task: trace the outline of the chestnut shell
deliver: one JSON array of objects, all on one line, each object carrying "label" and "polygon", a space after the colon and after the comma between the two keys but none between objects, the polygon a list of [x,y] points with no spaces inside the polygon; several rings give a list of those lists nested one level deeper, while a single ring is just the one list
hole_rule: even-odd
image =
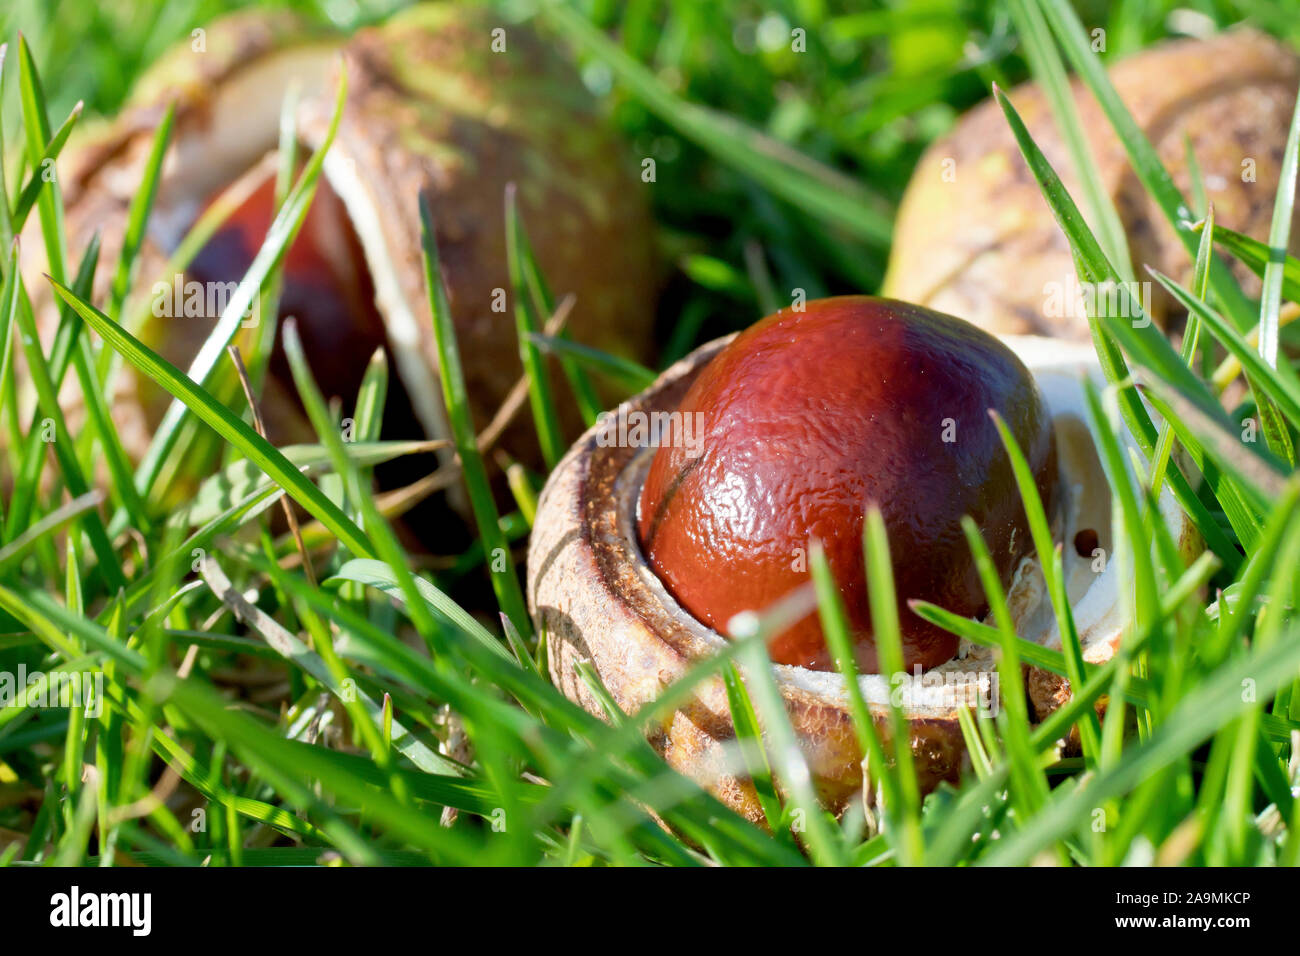
[{"label": "chestnut shell", "polygon": [[[883,293],[957,315],[996,334],[1039,334],[1087,342],[1091,332],[1081,309],[1067,314],[1046,306],[1049,286],[1067,287],[1076,276],[1071,253],[1020,153],[1001,109],[989,98],[963,116],[953,131],[932,145],[917,164],[899,209]],[[1186,160],[1189,142],[1217,222],[1262,240],[1268,236],[1300,74],[1300,59],[1292,48],[1259,31],[1238,27],[1210,37],[1166,42],[1114,62],[1108,72],[1114,87],[1185,197],[1194,196],[1195,173]],[[1125,149],[1094,98],[1077,78],[1070,87],[1095,160],[1100,184],[1113,201],[1127,238],[1135,274],[1146,281],[1146,263],[1187,284],[1194,262],[1132,169]],[[1084,198],[1078,178],[1041,87],[1026,82],[1007,93],[1032,136],[1076,199]],[[1156,322],[1177,324],[1181,311],[1158,284],[1152,283],[1150,306]],[[1232,263],[1233,273],[1250,295],[1258,295],[1259,281],[1243,264]],[[1300,248],[1300,209],[1296,207],[1291,234],[1292,252]]]},{"label": "chestnut shell", "polygon": [[[566,329],[575,340],[642,360],[648,358],[659,275],[648,196],[606,117],[558,49],[524,24],[504,22],[495,13],[464,3],[421,4],[347,37],[320,30],[287,13],[243,12],[207,24],[203,50],[187,39],[167,52],[142,76],[120,116],[78,133],[58,162],[74,263],[96,231],[104,240],[93,298],[104,302],[123,233],[156,128],[169,102],[176,105],[175,127],[149,229],[143,242],[132,300],[148,301],[153,282],[172,278],[165,267],[176,242],[211,192],[247,174],[275,147],[275,123],[234,125],[241,105],[276,119],[288,75],[304,78],[298,132],[306,148],[320,146],[333,107],[338,56],[347,70],[350,96],[320,186],[336,189],[362,242],[375,285],[384,272],[386,297],[376,294],[395,378],[413,398],[425,438],[447,438],[420,246],[419,197],[432,207],[475,426],[485,428],[522,374],[512,310],[501,311],[499,291],[509,290],[504,221],[504,186],[516,183],[520,212],[556,302],[571,292],[577,298]],[[348,402],[372,352],[375,328],[325,336],[300,323],[309,359],[325,394]],[[123,367],[112,396],[113,414],[129,456],[140,458],[171,397],[131,367]],[[149,318],[133,332],[170,362],[186,369],[211,330],[215,315],[178,320]],[[315,441],[289,386],[272,374],[260,399],[269,435],[277,445]],[[43,340],[52,338],[59,315],[44,279],[39,235],[24,241],[24,263]],[[522,415],[505,433],[500,446],[512,457],[540,466],[533,425]],[[75,429],[81,400],[70,383],[62,399]],[[561,411],[571,434],[582,426],[570,402]],[[492,53],[493,30],[506,29],[507,51]],[[365,206],[378,220],[364,232],[355,213]],[[358,324],[371,320],[369,308],[348,311]],[[338,170],[351,171],[356,182],[335,183]]]},{"label": "chestnut shell", "polygon": [[[484,429],[522,374],[512,308],[502,311],[499,290],[509,290],[504,195],[507,184],[515,183],[520,214],[556,303],[572,292],[576,301],[565,329],[573,339],[608,352],[644,360],[651,353],[658,270],[649,195],[596,101],[557,46],[527,24],[506,24],[493,9],[462,3],[418,4],[354,35],[342,49],[350,94],[333,150],[334,160],[355,170],[364,202],[383,214],[382,246],[366,248],[372,266],[392,264],[398,293],[411,308],[416,335],[408,340],[390,319],[389,332],[398,371],[420,360],[432,375],[438,365],[423,267],[418,200],[430,206],[475,426]],[[505,432],[501,445],[510,454],[540,468],[535,425],[522,415]],[[319,145],[327,125],[330,103],[323,97],[306,106],[301,127],[308,144]],[[575,403],[561,402],[562,423],[572,435],[583,428]],[[412,388],[413,403],[431,437],[439,437],[430,413]],[[493,52],[496,30],[504,30],[505,51]]]},{"label": "chestnut shell", "polygon": [[[590,681],[590,667],[621,710],[644,727],[648,740],[673,768],[693,778],[747,818],[761,824],[766,817],[737,745],[727,687],[716,671],[683,694],[671,714],[646,709],[671,685],[692,674],[726,645],[722,637],[680,607],[648,565],[637,542],[636,505],[650,461],[649,449],[604,441],[604,423],[596,423],[575,444],[551,474],[541,494],[529,544],[527,598],[538,632],[546,638],[548,670],[555,685],[590,713],[610,720],[608,700]],[[992,649],[975,646],[917,679],[859,675],[858,685],[880,738],[893,739],[892,706],[900,706],[922,793],[928,793],[944,781],[955,781],[968,765],[958,710],[983,688],[996,692],[996,657]],[[1108,529],[1111,512],[1109,485],[1082,417],[1086,404],[1082,379],[1104,388],[1106,380],[1091,345],[1015,336],[1002,339],[1033,373],[1057,428],[1062,504],[1060,538],[1067,541],[1083,528]],[[863,755],[858,745],[847,686],[841,674],[774,664],[773,675],[822,805],[838,815],[855,801],[872,801],[863,788]],[[1127,626],[1120,567],[1112,561],[1098,574],[1070,548],[1063,555],[1069,597],[1085,662],[1099,665],[1113,657]],[[1050,601],[1035,561],[1023,563],[1007,596],[1015,631],[1023,640],[1059,648]],[[624,404],[623,409],[650,414],[675,410],[702,369],[735,337],[709,342],[663,372],[653,385]],[[1026,689],[1035,719],[1041,720],[1070,698],[1066,678],[1029,667]],[[1160,512],[1186,563],[1203,550],[1200,538],[1166,485],[1160,492]],[[941,684],[937,694],[923,687],[930,680]],[[1129,448],[1136,447],[1123,431],[1118,437]]]},{"label": "chestnut shell", "polygon": [[[962,320],[890,299],[847,297],[811,302],[801,311],[781,310],[742,333],[703,370],[679,405],[681,420],[700,434],[662,437],[641,494],[637,529],[646,558],[676,599],[697,618],[723,633],[732,615],[766,606],[808,581],[807,550],[813,539],[822,543],[846,606],[859,668],[879,672],[865,579],[862,536],[865,509],[875,503],[882,511],[890,539],[906,667],[932,668],[954,656],[957,638],[918,617],[906,607],[910,599],[928,600],[963,616],[982,616],[988,605],[960,523],[969,514],[980,528],[1005,586],[1032,543],[1008,455],[988,411],[997,410],[1024,451],[1049,509],[1055,496],[1056,462],[1053,429],[1032,376],[1011,349]],[[835,668],[816,615],[809,615],[770,644],[773,661],[821,670]]]}]

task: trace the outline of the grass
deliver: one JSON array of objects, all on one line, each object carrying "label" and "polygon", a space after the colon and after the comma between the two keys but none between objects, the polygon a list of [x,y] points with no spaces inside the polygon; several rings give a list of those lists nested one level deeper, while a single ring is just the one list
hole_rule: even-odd
[{"label": "grass", "polygon": [[[1294,448],[1300,424],[1300,377],[1285,347],[1285,325],[1300,301],[1300,262],[1286,255],[1294,189],[1281,190],[1267,242],[1242,236],[1181,195],[1111,89],[1079,17],[1061,0],[1018,0],[1007,9],[952,2],[939,15],[913,9],[693,4],[666,4],[542,3],[537,15],[609,105],[636,155],[655,159],[661,247],[676,266],[659,314],[660,366],[791,296],[875,289],[883,270],[893,213],[918,152],[991,87],[1039,77],[1076,169],[1091,169],[1091,141],[1064,93],[1067,63],[1099,98],[1144,184],[1198,263],[1189,287],[1153,274],[1191,316],[1181,350],[1156,328],[1104,310],[1089,316],[1107,388],[1087,390],[1087,412],[1114,500],[1115,555],[1133,590],[1118,655],[1100,666],[1083,661],[1056,547],[1022,455],[1002,423],[1064,646],[1053,651],[1017,637],[978,528],[963,528],[993,613],[983,624],[919,603],[915,613],[997,654],[1007,707],[961,718],[973,765],[968,779],[923,798],[898,709],[875,721],[858,694],[849,707],[876,801],[837,820],[822,811],[763,653],[763,640],[816,606],[843,675],[855,677],[845,618],[822,550],[809,547],[813,588],[732,622],[729,648],[695,668],[632,720],[623,719],[590,667],[578,675],[608,710],[602,721],[566,699],[547,678],[546,643],[526,614],[518,559],[544,476],[507,462],[514,511],[501,512],[472,420],[430,210],[424,208],[424,271],[460,475],[474,516],[474,542],[432,559],[407,552],[390,504],[372,491],[372,468],[431,446],[380,440],[389,362],[374,356],[354,410],[323,398],[290,323],[281,330],[294,383],[316,435],[314,443],[277,449],[263,438],[226,352],[254,294],[273,315],[279,265],[310,204],[326,148],[280,170],[277,215],[245,285],[186,372],[140,338],[133,290],[172,119],[163,118],[115,262],[67,246],[61,184],[39,176],[89,114],[113,113],[143,64],[224,6],[184,1],[52,20],[43,5],[19,2],[8,11],[0,83],[0,468],[13,489],[0,504],[0,670],[42,674],[0,712],[0,863],[215,865],[390,864],[711,865],[1289,863],[1300,859],[1294,752],[1300,743],[1300,491]],[[567,339],[512,197],[502,197],[516,341],[527,375],[527,407],[549,466],[565,452],[559,405],[572,401],[588,423],[603,409],[594,383],[631,395],[656,372]],[[720,675],[768,828],[749,823],[658,759],[641,730]],[[1094,175],[1072,198],[1004,95],[1005,116],[1087,283],[1131,279],[1127,238]],[[123,364],[155,381],[173,401],[141,464],[132,468],[106,396]],[[902,669],[885,522],[872,511],[863,543],[884,668]],[[31,280],[17,265],[36,251],[10,241],[36,217],[60,314],[52,343],[35,338]],[[1172,4],[1120,4],[1101,18],[1111,58],[1161,37]],[[1022,662],[1069,678],[1073,699],[1036,725],[1019,695]],[[103,674],[102,712],[40,705],[40,694],[64,671]],[[1191,559],[1170,539],[1155,502],[1166,486],[1206,540],[1206,553]],[[1300,42],[1300,20],[1221,1],[1204,8],[1221,26],[1255,15],[1260,25]],[[389,4],[301,5],[306,14],[348,29],[383,16]],[[1240,375],[1266,442],[1248,443],[1220,395]],[[166,268],[180,270],[234,205],[232,196],[201,216]],[[1235,285],[1226,256],[1264,277],[1263,300],[1254,303]],[[254,397],[269,359],[267,340],[243,346]],[[84,427],[69,421],[57,399],[66,386],[88,397]],[[270,520],[287,501],[309,519],[299,540]],[[19,349],[40,406],[22,413],[16,401]],[[1283,157],[1292,187],[1300,146],[1298,119]],[[1082,756],[1063,761],[1057,743],[1074,730]],[[806,56],[789,47],[793,28],[805,30]],[[564,377],[539,374],[556,357]]]}]

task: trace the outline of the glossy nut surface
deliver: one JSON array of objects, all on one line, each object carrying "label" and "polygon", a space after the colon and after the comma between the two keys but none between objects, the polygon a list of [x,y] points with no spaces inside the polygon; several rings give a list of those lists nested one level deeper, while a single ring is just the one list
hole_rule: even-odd
[{"label": "glossy nut surface", "polygon": [[[957,639],[914,616],[906,606],[907,599],[926,599],[964,616],[982,615],[987,605],[959,521],[972,515],[983,534],[1004,585],[1032,544],[1010,464],[987,410],[999,411],[1024,451],[1049,510],[1055,497],[1056,457],[1052,428],[1037,387],[1021,361],[997,339],[958,319],[893,300],[846,297],[810,302],[801,313],[783,309],[741,334],[702,371],[680,404],[682,434],[662,436],[639,499],[638,532],[644,555],[669,590],[696,618],[722,632],[735,613],[763,608],[808,580],[807,549],[811,540],[822,541],[846,605],[860,669],[878,672],[865,583],[861,539],[865,507],[879,504],[890,533],[906,667],[934,667],[955,655]],[[820,670],[834,669],[816,616],[812,614],[771,643],[773,660]]]},{"label": "glossy nut surface", "polygon": [[[312,371],[327,398],[337,396],[350,404],[358,389],[370,354],[386,344],[383,321],[374,303],[374,290],[360,243],[338,195],[322,177],[300,230],[284,256],[279,301],[279,318],[295,317]],[[275,177],[268,176],[200,250],[187,271],[187,278],[203,283],[236,283],[242,279],[265,239],[274,214]],[[272,356],[271,372],[293,392],[291,374],[278,338]]]}]

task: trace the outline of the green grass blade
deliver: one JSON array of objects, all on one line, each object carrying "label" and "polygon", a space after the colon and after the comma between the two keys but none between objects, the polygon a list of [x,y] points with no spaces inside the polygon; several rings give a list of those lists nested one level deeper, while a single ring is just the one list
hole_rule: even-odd
[{"label": "green grass blade", "polygon": [[79,100],[64,122],[51,138],[40,160],[16,199],[11,218],[11,228],[15,234],[21,233],[30,212],[36,202],[41,190],[48,184],[45,175],[48,165],[56,161],[81,116],[85,104]]},{"label": "green grass blade", "polygon": [[16,316],[19,305],[19,276],[17,246],[10,248],[2,283],[0,287],[0,401],[5,401],[8,394],[13,365],[14,333],[17,323]]},{"label": "green grass blade", "polygon": [[1125,531],[1124,540],[1132,545],[1134,582],[1136,594],[1137,627],[1158,619],[1160,612],[1155,571],[1150,552],[1149,539],[1144,528],[1136,490],[1114,429],[1117,423],[1111,422],[1103,409],[1101,397],[1092,382],[1085,380],[1083,384],[1088,420],[1112,496],[1118,501]]},{"label": "green grass blade", "polygon": [[[621,780],[624,794],[630,778],[621,770],[612,779],[610,760],[633,767],[638,774],[663,774],[667,769],[646,744],[640,724],[629,721],[624,727],[607,727],[561,695],[549,682],[471,641],[459,647],[489,684],[500,687],[527,707],[545,716],[549,725],[590,742],[592,758],[575,766],[567,762],[564,774],[555,780],[547,804],[553,808],[567,807],[569,796],[604,779]],[[391,663],[409,672],[426,691],[459,707],[466,691],[458,688],[456,672],[434,669],[434,664],[342,605],[330,605],[323,592],[294,577],[285,580],[292,593],[340,621],[340,625],[385,649]],[[756,830],[695,790],[695,797],[660,808],[666,818],[697,840],[721,840],[749,859],[798,864],[802,858],[760,836]],[[714,673],[733,655],[725,652],[697,666],[697,670],[670,686],[661,699],[637,714],[648,721],[659,719],[690,694],[698,681]],[[550,739],[547,733],[521,727],[519,732],[542,744]],[[516,708],[501,712],[509,727],[524,717]],[[740,645],[731,647],[733,654],[744,648]],[[564,743],[566,754],[572,744]]]},{"label": "green grass blade", "polygon": [[891,234],[891,214],[884,204],[855,180],[812,159],[724,114],[677,98],[648,70],[592,25],[583,15],[561,3],[545,3],[541,13],[603,61],[642,103],[687,138],[754,179],[775,195],[873,245],[887,245]]},{"label": "green grass blade", "polygon": [[[40,475],[47,456],[35,418],[22,445],[10,510],[6,525],[6,534],[11,535],[27,524],[37,494]],[[70,364],[83,324],[72,309],[65,306],[60,309],[59,323],[48,362],[52,383],[56,389],[60,387]],[[90,243],[80,265],[74,288],[79,296],[85,298],[89,296],[99,255],[99,239],[96,235]]]},{"label": "green grass blade", "polygon": [[[859,748],[864,756],[863,767],[863,785],[869,793],[879,786],[887,813],[900,805],[899,785],[895,774],[891,773],[889,760],[873,717],[862,693],[845,609],[823,546],[818,540],[809,544],[809,570],[816,590],[819,617],[827,643],[846,686],[850,713]],[[915,852],[920,838],[913,832],[900,841],[899,852],[910,862],[920,862],[905,855]]]},{"label": "green grass blade", "polygon": [[[1081,686],[1083,682],[1084,661],[1079,637],[1066,589],[1056,545],[1052,538],[1050,522],[1039,494],[1033,473],[1017,441],[1000,415],[991,410],[990,414],[1009,457],[1061,639],[1067,666],[1067,673],[1073,686]],[[1081,737],[1086,755],[1091,759],[1099,752],[1100,729],[1094,716],[1081,727]]]},{"label": "green grass blade", "polygon": [[[1017,645],[1017,637],[1004,592],[991,556],[975,522],[968,516],[963,516],[962,527],[1001,639],[1000,653],[997,662],[999,681],[999,698],[1004,718],[998,722],[1002,729],[1013,782],[1013,799],[1028,817],[1047,800],[1049,789],[1046,777],[1038,763],[1030,738],[1030,720]],[[1085,749],[1085,759],[1089,759],[1092,753]]]},{"label": "green grass blade", "polygon": [[[520,237],[524,259],[525,279],[535,312],[543,321],[543,328],[571,304],[566,300],[557,307],[527,234],[521,230]],[[595,421],[603,406],[595,389],[582,366],[571,357],[561,354],[559,359],[585,422],[588,426]],[[566,340],[567,334],[561,329],[559,337]]]},{"label": "green grass blade", "polygon": [[1197,299],[1167,276],[1151,267],[1150,272],[1191,314],[1195,314],[1230,353],[1239,360],[1253,382],[1259,386],[1266,397],[1275,402],[1291,421],[1300,422],[1300,377],[1285,363],[1273,368],[1245,339],[1231,324],[1214,309]]},{"label": "green grass blade", "polygon": [[154,135],[150,154],[146,162],[140,183],[131,199],[118,266],[111,285],[108,307],[105,311],[110,317],[120,321],[122,306],[133,282],[140,251],[159,182],[163,161],[170,144],[175,118],[175,103],[169,105]]},{"label": "green grass blade", "polygon": [[[415,583],[420,597],[434,615],[451,627],[458,629],[506,661],[516,663],[507,649],[471,615],[465,611],[451,598],[426,579],[416,576]],[[345,563],[332,579],[327,580],[322,584],[327,587],[334,581],[349,581],[376,588],[405,603],[405,596],[392,569],[384,562],[358,557]]]},{"label": "green grass blade", "polygon": [[[1288,254],[1283,255],[1279,263],[1273,261],[1276,257],[1273,249],[1268,244],[1215,223],[1213,234],[1214,242],[1246,265],[1262,279],[1271,265],[1277,265],[1275,282],[1279,283],[1281,295],[1290,301],[1300,303],[1300,260]],[[1203,220],[1194,225],[1193,229],[1202,233],[1208,224]]]},{"label": "green grass blade", "polygon": [[[1143,314],[1132,296],[1122,295],[1119,302],[1133,319],[1113,315],[1108,307],[1089,317],[1099,360],[1108,381],[1113,385],[1131,384],[1128,368],[1119,349],[1119,343],[1143,366],[1162,376],[1212,418],[1226,419],[1215,397],[1175,353],[1165,337],[1149,324],[1133,320]],[[1123,293],[1119,280],[1054,170],[1028,133],[1022,119],[1000,89],[994,91],[1029,166],[1073,250],[1080,281],[1101,286],[1112,282]],[[1240,554],[1224,534],[1177,467],[1167,472],[1171,490],[1202,536],[1230,569],[1240,565]],[[1124,387],[1118,395],[1125,423],[1144,455],[1152,455],[1159,435],[1146,410],[1132,388]],[[1254,517],[1241,503],[1238,491],[1230,480],[1225,482],[1220,500],[1242,539],[1248,541],[1259,531]]]},{"label": "green grass blade", "polygon": [[[345,688],[340,678],[329,669],[321,654],[314,653],[301,641],[267,614],[249,602],[233,587],[215,559],[208,555],[200,572],[210,588],[220,598],[230,604],[236,616],[256,633],[275,651],[295,666],[308,673],[338,698],[345,698]],[[458,766],[433,751],[398,722],[392,720],[389,713],[392,745],[418,768],[428,773],[458,774]],[[355,688],[351,692],[373,720],[383,714],[383,706]],[[317,642],[322,648],[329,642]]]},{"label": "green grass blade", "polygon": [[7,166],[5,154],[4,137],[5,122],[3,114],[3,105],[5,97],[5,67],[7,59],[8,43],[0,43],[0,250],[8,249],[20,230],[16,229],[10,215],[9,191],[6,182]]},{"label": "green grass blade", "polygon": [[[35,174],[45,172],[41,164],[47,146],[52,138],[43,86],[30,48],[25,38],[20,35],[18,60],[20,99],[28,158]],[[63,207],[60,190],[55,179],[48,184],[51,188],[38,191],[38,203],[42,234],[49,271],[60,281],[66,281],[66,237],[64,232]]]},{"label": "green grass blade", "polygon": [[54,289],[107,343],[117,350],[143,374],[161,386],[192,411],[200,419],[257,465],[354,553],[366,556],[372,555],[370,544],[359,528],[279,451],[184,374],[132,336],[101,312],[82,300],[61,284],[53,282]]},{"label": "green grass blade", "polygon": [[[1275,502],[1264,525],[1259,543],[1231,586],[1223,592],[1215,603],[1219,624],[1218,632],[1204,642],[1199,655],[1211,666],[1216,666],[1226,657],[1254,620],[1259,609],[1256,603],[1274,569],[1278,554],[1295,514],[1300,497],[1300,482],[1293,478],[1275,498]],[[1287,569],[1279,569],[1283,577]]]},{"label": "green grass blade", "polygon": [[[1207,210],[1197,255],[1193,284],[1193,294],[1201,300],[1205,299],[1208,282],[1208,270],[1215,230],[1213,205],[1209,205]],[[1173,446],[1173,434],[1170,422],[1164,421],[1161,425],[1155,451],[1152,458],[1151,475],[1151,487],[1154,494],[1158,495],[1163,482]],[[1193,367],[1198,353],[1201,324],[1200,316],[1192,315],[1187,320],[1179,355],[1189,367]]]},{"label": "green grass blade", "polygon": [[1269,261],[1264,270],[1259,321],[1259,355],[1271,367],[1277,368],[1279,351],[1279,314],[1296,189],[1297,165],[1300,158],[1300,96],[1298,96],[1285,147],[1269,236]]},{"label": "green grass blade", "polygon": [[[387,357],[383,348],[378,348],[370,359],[357,394],[354,415],[357,443],[379,442],[382,432],[383,418],[389,383],[389,374]],[[362,466],[362,477],[368,481],[370,477],[370,471],[377,462],[359,462]]]},{"label": "green grass blade", "polygon": [[366,525],[370,528],[374,554],[381,558],[395,575],[401,592],[406,601],[410,618],[432,654],[437,646],[434,621],[421,600],[415,579],[407,565],[407,559],[395,534],[381,515],[372,497],[361,492],[359,473],[348,459],[333,412],[326,408],[324,399],[313,379],[298,335],[295,320],[285,322],[284,345],[298,392],[314,428],[328,450],[341,486],[343,498],[357,502]]},{"label": "green grass blade", "polygon": [[981,865],[1004,866],[1025,864],[1045,847],[1075,830],[1097,805],[1121,796],[1142,780],[1182,756],[1223,727],[1250,706],[1243,698],[1242,688],[1252,682],[1259,699],[1264,700],[1294,678],[1300,663],[1300,636],[1293,628],[1286,639],[1266,648],[1255,648],[1238,662],[1217,671],[1184,698],[1147,741],[1129,750],[1118,764],[1057,797],[1040,814],[1000,842],[993,852],[980,860]]},{"label": "green grass blade", "polygon": [[[205,480],[184,508],[172,516],[172,522],[182,521],[189,525],[201,525],[222,513],[236,501],[274,486],[254,461],[241,459]],[[361,468],[370,467],[408,455],[424,453],[441,444],[427,441],[360,441],[346,443],[347,456]],[[329,452],[321,444],[285,446],[279,449],[286,459],[297,468],[312,473],[327,470],[331,465]]]},{"label": "green grass blade", "polygon": [[[341,71],[334,111],[328,131],[319,148],[312,155],[285,202],[273,219],[265,240],[236,290],[227,303],[220,318],[189,367],[188,378],[201,387],[206,387],[234,334],[245,319],[245,314],[254,304],[262,284],[282,260],[307,215],[326,154],[336,135],[347,93],[346,73]],[[158,477],[188,415],[187,407],[183,402],[173,401],[155,431],[148,449],[136,472],[136,485],[142,495],[148,495]]]},{"label": "green grass blade", "polygon": [[540,351],[530,336],[539,332],[544,319],[535,312],[533,300],[527,289],[525,248],[527,241],[519,211],[515,184],[509,183],[505,195],[505,224],[507,243],[507,259],[515,316],[520,358],[528,384],[530,403],[535,427],[542,453],[548,469],[553,469],[562,456],[566,446],[563,437],[547,367]]},{"label": "green grass blade", "polygon": [[337,765],[329,751],[302,749],[263,728],[246,715],[227,707],[226,703],[202,686],[161,674],[151,679],[147,688],[161,701],[173,703],[196,719],[212,736],[229,741],[231,748],[273,786],[302,810],[309,810],[320,803],[308,787],[317,780],[322,788],[354,804],[367,808],[367,817],[431,854],[434,859],[466,865],[481,859],[480,853],[462,833],[438,826],[437,817],[422,814],[398,801],[385,789],[376,788]]},{"label": "green grass blade", "polygon": [[838,836],[818,802],[805,756],[801,751],[773,673],[771,663],[764,646],[750,641],[741,652],[746,678],[767,738],[776,776],[789,792],[788,812],[794,816],[796,832],[802,832],[812,859],[821,866],[841,866],[845,862]]},{"label": "green grass blade", "polygon": [[112,492],[123,509],[134,518],[135,526],[140,530],[147,530],[150,522],[144,502],[133,483],[130,462],[119,436],[106,399],[106,393],[95,375],[94,360],[88,339],[79,336],[73,344],[72,364],[78,380],[90,427],[83,439],[97,438],[109,474]]},{"label": "green grass blade", "polygon": [[[1241,502],[1250,508],[1253,522],[1258,523],[1267,510],[1270,499],[1284,483],[1284,475],[1280,464],[1270,456],[1250,449],[1240,441],[1235,433],[1201,414],[1198,408],[1188,402],[1178,393],[1160,381],[1143,387],[1143,393],[1165,420],[1169,422],[1189,455],[1208,476],[1216,473],[1231,476]],[[1258,541],[1257,531],[1245,543],[1252,553]],[[1211,479],[1208,484],[1217,492],[1222,485]]]},{"label": "green grass blade", "polygon": [[[892,564],[884,518],[875,504],[868,507],[864,524],[863,545],[871,620],[881,674],[893,676],[906,673]],[[906,719],[892,693],[889,700],[890,735],[889,752],[894,765],[899,805],[896,810],[908,847],[902,858],[919,860],[924,858],[925,848],[920,824],[921,794],[910,744],[910,733]]]},{"label": "green grass blade", "polygon": [[[1128,154],[1134,170],[1149,195],[1156,201],[1190,258],[1194,258],[1197,251],[1190,222],[1193,218],[1187,203],[1160,160],[1157,152],[1121,100],[1101,61],[1091,49],[1091,41],[1078,16],[1067,0],[1039,0],[1048,21],[1078,74],[1096,98]],[[1225,306],[1239,329],[1247,328],[1252,320],[1253,308],[1223,262],[1216,259],[1211,262],[1209,284],[1217,300]]]},{"label": "green grass blade", "polygon": [[[33,176],[40,176],[43,183],[47,179],[47,153],[61,149],[56,143],[58,136],[70,133],[75,116],[56,134],[51,132],[43,87],[29,47],[24,38],[20,37],[19,50],[20,93],[29,158],[33,166]],[[73,350],[73,359],[82,387],[93,435],[99,439],[116,489],[121,487],[126,467],[126,459],[111,418],[106,409],[99,382],[93,377],[89,356],[84,348]],[[56,178],[48,177],[49,188],[38,191],[42,232],[50,273],[60,281],[66,281],[67,267],[62,201]],[[91,541],[101,562],[106,558],[104,544],[97,531],[91,530]],[[124,501],[139,512],[141,504],[127,491],[118,491]],[[97,513],[88,519],[93,523],[99,521]],[[58,381],[51,376],[51,382],[57,391]]]},{"label": "green grass blade", "polygon": [[[33,317],[19,276],[17,284],[21,300],[17,308],[17,319],[29,371],[38,396],[40,412],[54,428],[54,452],[67,487],[73,498],[81,498],[91,490],[74,453],[74,443],[63,416],[47,362],[41,348]],[[113,589],[124,587],[126,583],[120,560],[108,538],[107,531],[98,510],[92,509],[83,513],[78,520],[86,533],[106,581]],[[10,261],[11,269],[17,270],[16,254]]]},{"label": "green grass blade", "polygon": [[1033,77],[1045,94],[1058,129],[1067,148],[1093,221],[1100,245],[1124,281],[1133,281],[1132,262],[1122,222],[1100,174],[1070,87],[1068,76],[1041,10],[1034,0],[1012,0],[1009,9],[1023,44]]},{"label": "green grass blade", "polygon": [[445,406],[462,465],[462,472],[481,539],[490,561],[492,585],[500,606],[521,634],[531,633],[531,628],[509,546],[500,528],[499,517],[483,462],[478,450],[450,307],[443,283],[433,220],[426,197],[420,196],[425,274],[439,358],[439,368]]},{"label": "green grass blade", "polygon": [[606,376],[631,392],[639,392],[650,386],[657,378],[657,374],[632,360],[605,352],[586,345],[556,336],[549,336],[537,333],[529,333],[527,338],[542,351],[570,359],[576,363]]},{"label": "green grass blade", "polygon": [[775,788],[773,776],[764,745],[757,715],[740,673],[733,663],[723,669],[723,679],[736,739],[769,828],[774,834],[782,831],[782,806]]},{"label": "green grass blade", "polygon": [[103,501],[103,495],[97,491],[92,491],[79,498],[74,499],[48,513],[0,549],[0,578],[28,554],[33,547],[47,535],[58,531],[87,511],[97,508]]}]

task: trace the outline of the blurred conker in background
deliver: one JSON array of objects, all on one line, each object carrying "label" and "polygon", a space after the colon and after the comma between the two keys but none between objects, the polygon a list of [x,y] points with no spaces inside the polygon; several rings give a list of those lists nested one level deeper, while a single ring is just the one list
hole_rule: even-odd
[{"label": "blurred conker in background", "polygon": [[[365,371],[365,359],[386,342],[383,321],[374,304],[374,288],[359,241],[340,199],[325,179],[321,180],[299,233],[284,257],[278,317],[295,317],[314,376],[327,385],[329,395],[353,396]],[[275,177],[269,175],[223,224],[198,253],[187,270],[185,277],[203,283],[240,282],[264,241],[274,214]],[[281,347],[275,348],[272,369],[284,382],[292,381]]]}]

